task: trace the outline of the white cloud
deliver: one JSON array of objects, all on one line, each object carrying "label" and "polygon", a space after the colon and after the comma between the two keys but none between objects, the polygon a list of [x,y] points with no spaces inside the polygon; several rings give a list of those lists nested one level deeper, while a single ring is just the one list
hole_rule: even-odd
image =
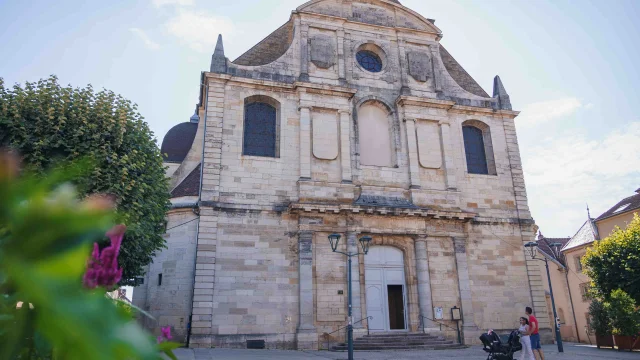
[{"label": "white cloud", "polygon": [[[632,195],[634,190],[640,186],[640,122],[631,122],[625,128],[615,129],[598,140],[589,139],[582,135],[559,136],[552,139],[545,139],[528,149],[522,149],[524,171],[532,214],[547,236],[570,236],[586,219],[586,203],[592,208],[592,216],[598,216],[623,198]],[[552,233],[562,231],[567,233]]]},{"label": "white cloud", "polygon": [[157,7],[161,7],[166,5],[185,6],[190,6],[194,5],[194,0],[152,0],[153,5]]},{"label": "white cloud", "polygon": [[151,39],[146,33],[144,30],[137,28],[130,28],[129,30],[141,40],[142,40],[145,45],[148,49],[155,50],[156,50],[160,49],[160,45],[152,40]]},{"label": "white cloud", "polygon": [[[584,106],[579,99],[573,97],[569,97],[567,98],[533,103],[525,106],[517,120],[518,125],[532,126],[535,125],[571,115]],[[593,104],[587,104],[586,108],[591,108]]]},{"label": "white cloud", "polygon": [[232,21],[226,18],[216,16],[203,12],[179,9],[176,15],[166,23],[166,28],[169,33],[177,38],[194,50],[203,53],[213,53],[217,39],[217,35],[221,33],[228,34],[234,33],[234,25]]}]

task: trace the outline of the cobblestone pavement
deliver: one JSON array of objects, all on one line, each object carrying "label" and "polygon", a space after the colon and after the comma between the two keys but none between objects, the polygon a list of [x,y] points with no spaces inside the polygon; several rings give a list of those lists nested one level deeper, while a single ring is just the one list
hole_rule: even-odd
[{"label": "cobblestone pavement", "polygon": [[[211,359],[224,360],[312,360],[342,360],[347,359],[347,353],[320,351],[294,351],[272,350],[243,350],[221,349],[177,349],[176,354],[180,360],[207,360]],[[466,349],[458,350],[424,351],[401,351],[355,352],[355,359],[360,360],[423,360],[427,359],[486,360],[486,355],[478,345]],[[564,348],[565,353],[559,354],[555,345],[544,345],[545,360],[561,359],[566,360],[632,360],[640,360],[640,352],[620,352],[610,349],[598,349],[594,346],[578,344],[565,343]],[[516,355],[517,360],[520,355],[519,351]]]}]

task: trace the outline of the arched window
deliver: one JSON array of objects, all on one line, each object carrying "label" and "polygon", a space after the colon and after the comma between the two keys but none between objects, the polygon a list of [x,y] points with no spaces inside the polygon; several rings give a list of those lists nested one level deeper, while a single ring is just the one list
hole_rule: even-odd
[{"label": "arched window", "polygon": [[388,111],[384,105],[371,101],[362,105],[358,110],[357,116],[359,144],[360,164],[378,166],[389,167],[393,165],[392,157],[391,138],[391,131]]},{"label": "arched window", "polygon": [[479,121],[471,120],[463,123],[463,136],[468,173],[473,174],[478,174],[497,175],[496,170],[490,132],[489,126]]},{"label": "arched window", "polygon": [[270,157],[278,157],[278,145],[279,141],[278,132],[278,112],[279,106],[278,102],[270,98],[263,96],[256,96],[245,99],[244,118],[243,155]]}]

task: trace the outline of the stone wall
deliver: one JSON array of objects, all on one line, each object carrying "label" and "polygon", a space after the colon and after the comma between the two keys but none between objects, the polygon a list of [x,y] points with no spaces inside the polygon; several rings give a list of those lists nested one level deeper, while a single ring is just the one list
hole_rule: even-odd
[{"label": "stone wall", "polygon": [[152,314],[157,321],[153,320],[141,315],[139,317],[140,321],[155,334],[160,335],[160,327],[171,326],[172,331],[175,341],[186,343],[187,337],[187,329],[190,319],[194,278],[194,262],[198,224],[198,216],[190,209],[179,209],[170,211],[167,216],[167,231],[164,236],[167,243],[167,248],[156,254],[152,263],[148,266],[143,284],[135,288],[133,299],[133,304]]}]

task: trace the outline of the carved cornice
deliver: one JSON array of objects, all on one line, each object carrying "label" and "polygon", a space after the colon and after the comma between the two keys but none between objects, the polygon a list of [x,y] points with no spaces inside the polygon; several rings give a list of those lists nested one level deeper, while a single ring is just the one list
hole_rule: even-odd
[{"label": "carved cornice", "polygon": [[293,203],[289,205],[289,212],[294,213],[303,213],[354,214],[384,215],[393,216],[398,216],[421,217],[436,219],[448,219],[468,221],[476,217],[478,214],[457,210],[442,210],[419,208],[415,209],[383,207],[360,206],[347,204],[319,204],[297,203]]}]

